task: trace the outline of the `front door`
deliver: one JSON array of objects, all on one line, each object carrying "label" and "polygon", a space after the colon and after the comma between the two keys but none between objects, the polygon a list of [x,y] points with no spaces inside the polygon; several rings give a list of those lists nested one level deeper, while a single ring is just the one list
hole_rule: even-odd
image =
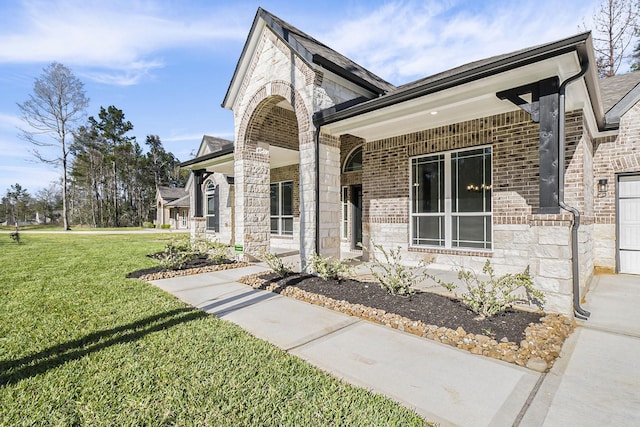
[{"label": "front door", "polygon": [[351,241],[353,249],[360,249],[358,244],[362,243],[362,185],[355,185],[351,187],[352,222],[352,241]]},{"label": "front door", "polygon": [[619,244],[618,248],[619,252],[619,273],[640,274],[640,175],[630,175],[628,176],[619,176],[618,183],[618,222]]}]

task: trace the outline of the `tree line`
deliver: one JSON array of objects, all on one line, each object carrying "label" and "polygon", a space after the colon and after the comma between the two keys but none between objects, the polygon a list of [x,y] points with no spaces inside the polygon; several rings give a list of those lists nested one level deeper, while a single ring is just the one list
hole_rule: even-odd
[{"label": "tree line", "polygon": [[30,223],[38,220],[43,223],[48,222],[55,222],[59,220],[59,211],[61,207],[61,195],[59,186],[52,184],[47,187],[40,190],[33,196],[25,189],[18,182],[8,188],[5,192],[0,201],[0,224],[6,223],[10,225],[17,223]]},{"label": "tree line", "polygon": [[[64,228],[69,229],[71,224],[83,224],[95,227],[115,227],[140,225],[152,219],[157,186],[182,186],[186,180],[186,175],[178,170],[179,161],[172,153],[165,150],[158,135],[147,135],[145,143],[147,149],[146,154],[131,133],[134,125],[126,119],[123,111],[114,106],[101,107],[97,117],[91,116],[83,123],[83,118],[89,100],[86,96],[82,82],[64,65],[54,62],[44,69],[42,74],[35,82],[33,92],[27,101],[17,104],[27,128],[22,130],[20,136],[32,146],[32,154],[42,162],[58,166],[61,171],[56,211],[50,218],[59,217]],[[17,184],[8,189],[3,202],[6,222],[22,222],[21,214],[28,214],[26,190]]]},{"label": "tree line", "polygon": [[79,128],[74,137],[70,152],[73,158],[70,173],[70,197],[73,202],[71,212],[72,220],[95,227],[115,227],[137,225],[154,220],[151,216],[155,202],[155,196],[158,186],[184,186],[185,176],[178,169],[179,160],[171,153],[165,150],[158,135],[147,135],[145,143],[147,150],[145,155],[135,138],[128,133],[133,129],[132,123],[126,120],[123,111],[112,105],[107,108],[101,107],[97,118],[89,117],[87,124]]}]

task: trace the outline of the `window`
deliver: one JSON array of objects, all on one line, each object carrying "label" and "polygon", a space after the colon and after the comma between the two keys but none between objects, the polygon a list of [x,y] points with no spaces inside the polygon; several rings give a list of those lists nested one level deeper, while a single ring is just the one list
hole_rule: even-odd
[{"label": "window", "polygon": [[348,209],[349,205],[348,198],[348,187],[344,186],[346,187],[342,187],[342,238],[348,238]]},{"label": "window", "polygon": [[182,226],[185,227],[187,226],[187,210],[182,210]]},{"label": "window", "polygon": [[271,234],[276,235],[293,235],[293,181],[272,183],[270,187],[270,199],[271,221]]},{"label": "window", "polygon": [[352,151],[348,156],[345,162],[344,168],[344,172],[349,172],[362,171],[362,146],[359,146]]},{"label": "window", "polygon": [[492,220],[491,215],[492,208],[491,191],[491,147],[443,153],[411,159],[411,245],[416,246],[434,246],[446,248],[462,248],[491,249]]},{"label": "window", "polygon": [[219,232],[219,186],[215,185],[212,181],[209,181],[206,186],[205,192],[206,198],[206,229],[212,231]]}]

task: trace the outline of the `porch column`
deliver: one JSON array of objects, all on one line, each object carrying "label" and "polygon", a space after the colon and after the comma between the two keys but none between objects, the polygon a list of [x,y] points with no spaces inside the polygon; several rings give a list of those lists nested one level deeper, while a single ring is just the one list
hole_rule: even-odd
[{"label": "porch column", "polygon": [[319,223],[320,231],[319,235],[320,243],[320,255],[324,257],[332,257],[335,259],[340,259],[340,226],[341,222],[340,185],[340,150],[339,139],[328,135],[321,134],[320,139],[319,152],[320,184],[319,188],[320,206],[320,214]]},{"label": "porch column", "polygon": [[267,148],[250,144],[244,144],[244,148],[235,153],[234,171],[235,175],[235,235],[236,243],[243,244],[245,257],[250,260],[258,257],[262,252],[269,251],[270,247],[270,185],[269,152]]},{"label": "porch column", "polygon": [[[337,259],[340,255],[340,158],[339,139],[321,133],[316,160],[316,146],[313,131],[300,133],[300,255],[303,262],[316,252],[316,235],[318,236],[319,255],[326,257],[330,256]],[[316,167],[319,167],[318,202],[316,198]],[[318,206],[319,204],[319,216],[316,220]],[[320,226],[316,234],[316,224]]]},{"label": "porch column", "polygon": [[315,244],[316,226],[316,196],[315,192],[316,174],[316,168],[314,134],[313,130],[304,133],[300,133],[299,140],[299,154],[300,158],[299,171],[300,176],[299,183],[299,192],[300,202],[299,206],[300,214],[300,256],[302,263],[302,268],[306,267],[306,259],[316,252]]}]

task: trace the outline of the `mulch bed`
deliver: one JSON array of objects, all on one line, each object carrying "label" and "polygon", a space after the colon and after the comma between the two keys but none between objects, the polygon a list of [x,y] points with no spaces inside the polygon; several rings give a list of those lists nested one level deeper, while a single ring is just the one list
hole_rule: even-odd
[{"label": "mulch bed", "polygon": [[263,289],[381,324],[467,351],[473,354],[481,355],[526,367],[539,372],[548,371],[560,354],[563,343],[573,330],[574,320],[558,314],[536,313],[511,309],[490,318],[480,318],[458,300],[430,292],[419,292],[410,297],[389,295],[375,282],[352,280],[332,281],[306,274],[297,274],[281,278],[272,272],[247,275],[239,281],[257,289]]},{"label": "mulch bed", "polygon": [[489,318],[482,319],[458,300],[430,292],[417,292],[410,297],[404,296],[390,295],[375,282],[365,282],[349,279],[341,280],[326,280],[316,276],[301,274],[289,276],[283,279],[273,274],[260,276],[266,280],[265,287],[275,283],[280,290],[290,286],[337,300],[343,300],[353,304],[360,304],[387,312],[394,313],[412,320],[419,320],[426,324],[442,326],[455,330],[460,326],[468,333],[489,335],[499,341],[509,341],[518,343],[525,338],[525,329],[532,323],[539,323],[543,314],[512,309],[507,310]]},{"label": "mulch bed", "polygon": [[[574,320],[562,315],[538,313],[509,309],[490,318],[480,318],[458,300],[431,292],[418,292],[410,297],[389,295],[377,282],[349,279],[340,281],[330,280],[307,274],[294,274],[283,279],[271,271],[243,277],[240,281],[257,289],[264,289],[378,323],[477,354],[517,364],[541,372],[548,370],[560,354],[564,340],[570,335],[574,327]],[[157,267],[132,272],[127,277],[149,281],[248,266],[248,263],[232,261],[222,264],[214,264],[209,259],[195,259],[176,270],[169,270]]]},{"label": "mulch bed", "polygon": [[[180,268],[174,269],[166,269],[160,266],[152,267],[131,272],[125,277],[130,278],[139,279],[147,281],[164,279],[179,276],[189,275],[242,267],[250,265],[248,263],[229,260],[223,263],[215,263],[205,256],[203,256],[191,260],[183,264]],[[162,253],[154,253],[146,256],[153,259],[158,259]]]}]

